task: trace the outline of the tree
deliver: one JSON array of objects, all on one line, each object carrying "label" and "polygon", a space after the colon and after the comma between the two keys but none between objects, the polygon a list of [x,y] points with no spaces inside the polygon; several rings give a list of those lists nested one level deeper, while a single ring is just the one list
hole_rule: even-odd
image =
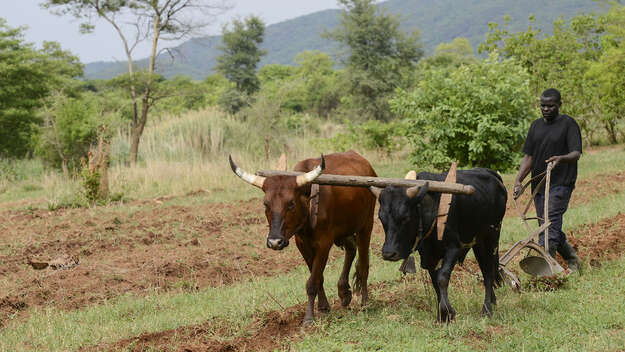
[{"label": "tree", "polygon": [[23,37],[24,28],[11,28],[7,26],[4,20],[0,18],[0,157],[22,157],[32,151],[31,139],[37,131],[37,126],[41,121],[36,110],[44,104],[44,99],[54,90],[62,91],[71,89],[74,85],[73,77],[82,75],[82,65],[74,55],[61,49],[58,43],[44,41],[42,49],[38,50],[31,44],[24,42]]},{"label": "tree", "polygon": [[406,73],[412,70],[415,64],[423,55],[422,45],[419,40],[419,34],[416,30],[408,36],[399,30],[399,21],[397,17],[388,14],[376,6],[374,0],[338,0],[344,8],[339,27],[333,31],[325,33],[325,36],[338,42],[346,51],[343,56],[343,62],[347,68],[347,76],[350,82],[350,92],[353,97],[353,105],[360,113],[382,120],[390,119],[390,112],[387,101],[390,94],[396,88],[401,86]]},{"label": "tree", "polygon": [[601,45],[604,49],[600,57],[592,63],[585,77],[588,81],[591,89],[596,93],[596,99],[592,102],[598,105],[601,112],[597,117],[602,123],[607,133],[609,141],[614,144],[618,142],[618,124],[625,119],[625,78],[625,7],[614,4],[610,10],[598,20],[605,30],[605,35],[601,41]]},{"label": "tree", "polygon": [[459,37],[448,43],[441,43],[436,47],[432,56],[423,59],[418,63],[422,70],[428,70],[434,67],[454,66],[457,67],[464,64],[474,63],[477,59],[474,54],[473,49],[467,38]]},{"label": "tree", "polygon": [[49,99],[50,101],[43,110],[44,122],[36,152],[46,162],[56,167],[61,166],[65,176],[69,176],[69,169],[77,169],[80,165],[80,160],[86,156],[92,144],[96,142],[97,128],[101,114],[95,98],[69,98],[61,94],[57,94]]},{"label": "tree", "polygon": [[458,161],[460,166],[472,166],[487,167],[503,171],[511,169],[517,165],[518,155],[530,122],[532,96],[529,90],[529,74],[513,59],[500,60],[497,54],[491,54],[488,59],[463,66],[429,70],[414,91],[398,90],[397,95],[390,102],[393,112],[406,118],[407,136],[413,147],[412,160],[419,168],[433,167],[440,170],[447,169],[452,161]]},{"label": "tree", "polygon": [[[77,18],[86,20],[80,27],[81,32],[86,33],[92,31],[94,27],[92,20],[96,18],[104,19],[114,28],[123,44],[128,66],[128,89],[132,102],[130,162],[135,165],[140,141],[151,108],[156,102],[152,93],[155,82],[155,68],[160,51],[159,45],[160,41],[177,40],[188,37],[210,23],[205,19],[198,20],[198,13],[209,17],[227,8],[223,0],[45,0],[44,6],[59,15],[70,14]],[[138,76],[133,57],[133,53],[138,44],[144,41],[152,42],[148,66],[145,73]],[[143,86],[142,92],[138,92],[138,86]]]},{"label": "tree", "polygon": [[[541,92],[550,87],[558,88],[562,92],[564,102],[563,111],[575,117],[579,123],[583,133],[587,136],[586,140],[591,141],[592,134],[597,125],[596,116],[604,114],[597,110],[597,105],[593,103],[596,99],[594,90],[590,87],[585,77],[591,63],[601,55],[600,35],[604,31],[594,15],[581,14],[571,19],[568,24],[561,17],[553,23],[553,35],[546,35],[538,28],[534,28],[535,18],[530,16],[530,25],[526,31],[522,32],[512,33],[507,30],[508,17],[502,28],[493,23],[489,24],[490,30],[484,43],[480,44],[478,52],[500,52],[505,58],[515,58],[530,73],[530,89],[535,97],[540,96]],[[533,99],[533,105],[538,109],[538,99]]]},{"label": "tree", "polygon": [[[265,29],[265,25],[258,17],[250,16],[243,21],[235,19],[232,23],[232,30],[225,25],[222,32],[222,45],[218,48],[224,53],[217,58],[217,65],[215,69],[235,85],[236,92],[225,92],[229,95],[240,95],[249,96],[259,90],[260,82],[256,74],[257,66],[261,58],[266,52],[257,46],[263,42]],[[236,111],[240,108],[239,104],[230,104],[239,106],[231,110]]]}]

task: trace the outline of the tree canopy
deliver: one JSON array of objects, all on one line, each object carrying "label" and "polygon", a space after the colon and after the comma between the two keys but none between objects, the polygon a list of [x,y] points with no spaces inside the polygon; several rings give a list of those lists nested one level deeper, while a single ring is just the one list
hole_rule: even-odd
[{"label": "tree canopy", "polygon": [[403,78],[413,69],[415,64],[423,55],[422,45],[419,40],[419,34],[416,30],[408,35],[400,30],[398,17],[388,14],[384,10],[377,7],[374,0],[339,0],[343,8],[339,28],[325,34],[329,38],[338,42],[345,50],[342,60],[346,67],[354,101],[353,106],[361,111],[366,115],[382,120],[390,119],[390,112],[387,101],[390,93],[396,88],[402,86]]},{"label": "tree canopy", "polygon": [[24,28],[11,28],[7,26],[5,20],[0,19],[0,79],[2,83],[0,87],[0,157],[21,157],[25,155],[31,150],[30,145],[31,138],[41,120],[37,113],[36,109],[42,105],[46,96],[53,90],[62,90],[70,87],[72,78],[82,75],[82,65],[74,55],[61,49],[58,43],[44,41],[42,49],[36,49],[32,44],[25,42],[23,36]]},{"label": "tree canopy", "polygon": [[225,77],[233,83],[238,91],[249,95],[255,92],[259,89],[260,83],[256,74],[257,66],[261,58],[266,52],[260,49],[258,45],[263,42],[265,29],[265,25],[259,17],[251,16],[243,20],[233,20],[231,29],[227,25],[223,27],[222,40],[223,44],[219,47],[223,54],[217,58],[218,63],[216,69]]}]

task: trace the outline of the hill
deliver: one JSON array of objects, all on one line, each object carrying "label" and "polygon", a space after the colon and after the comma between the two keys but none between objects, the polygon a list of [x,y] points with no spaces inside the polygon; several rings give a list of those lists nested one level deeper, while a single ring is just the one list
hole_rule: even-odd
[{"label": "hill", "polygon": [[[475,48],[483,40],[490,22],[502,23],[506,15],[511,16],[510,27],[515,30],[524,30],[528,25],[528,14],[535,14],[537,25],[548,33],[551,29],[553,21],[560,16],[570,18],[580,13],[600,10],[600,5],[595,0],[555,0],[547,2],[536,0],[519,1],[515,0],[389,0],[378,4],[390,13],[399,15],[402,29],[408,31],[418,28],[427,53],[431,51],[441,42],[450,41],[457,37],[467,37]],[[337,44],[321,37],[321,32],[334,28],[339,24],[340,10],[325,10],[267,26],[265,40],[262,46],[267,52],[260,65],[273,63],[282,64],[293,64],[295,55],[303,50],[317,50],[338,56]],[[220,42],[220,36],[210,36],[190,39],[176,48],[173,60],[169,55],[161,57],[158,63],[158,71],[168,77],[176,75],[187,75],[195,79],[202,79],[214,72],[213,67],[220,52],[217,48]],[[125,71],[126,67],[123,62],[94,62],[86,65],[85,74],[88,79],[110,78]],[[146,66],[147,60],[140,60],[139,65]]]}]

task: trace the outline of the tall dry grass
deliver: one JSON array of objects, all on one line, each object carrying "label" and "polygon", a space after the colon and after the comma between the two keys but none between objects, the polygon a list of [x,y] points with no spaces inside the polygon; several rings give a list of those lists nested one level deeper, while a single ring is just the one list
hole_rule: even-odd
[{"label": "tall dry grass", "polygon": [[[292,168],[298,160],[335,152],[332,146],[321,141],[343,131],[343,126],[338,123],[305,115],[283,117],[272,115],[271,110],[250,112],[246,120],[226,114],[214,107],[199,111],[193,111],[180,115],[155,116],[148,122],[140,143],[138,164],[132,167],[128,163],[130,136],[128,131],[118,130],[113,136],[111,146],[111,166],[109,170],[109,182],[112,195],[122,195],[126,199],[143,199],[174,195],[182,195],[201,190],[208,194],[208,199],[218,201],[250,198],[262,194],[256,188],[246,186],[232,173],[227,159],[230,153],[239,165],[251,172],[261,169],[275,168],[281,153],[286,152],[288,169]],[[11,202],[27,200],[32,203],[38,203],[44,199],[50,208],[79,204],[82,190],[80,179],[76,176],[68,179],[58,172],[43,169],[42,164],[32,165],[24,163],[29,170],[37,168],[37,172],[23,172],[31,175],[18,182],[0,181],[0,202]],[[381,175],[390,175],[387,171],[397,169],[397,176],[407,167],[397,168],[397,156],[393,160],[383,152],[356,150],[382,170]],[[291,123],[298,118],[297,128],[287,127],[286,121]]]},{"label": "tall dry grass", "polygon": [[[317,121],[317,125],[309,130],[288,133],[284,128],[270,124],[276,122],[271,119],[263,121],[245,121],[224,113],[217,109],[207,109],[188,113],[181,116],[166,116],[154,121],[147,126],[141,141],[139,153],[140,159],[136,167],[129,167],[122,162],[126,157],[130,139],[127,133],[119,132],[112,141],[113,165],[110,170],[110,180],[112,192],[120,192],[131,198],[141,198],[183,194],[200,190],[205,190],[214,195],[216,200],[247,198],[259,194],[250,187],[242,187],[241,181],[233,175],[228,162],[228,154],[231,154],[239,165],[251,172],[258,170],[276,167],[277,160],[282,152],[286,152],[289,169],[299,160],[331,152],[314,141],[334,135],[342,126],[329,121]],[[372,151],[368,156],[377,159],[385,157]]]}]

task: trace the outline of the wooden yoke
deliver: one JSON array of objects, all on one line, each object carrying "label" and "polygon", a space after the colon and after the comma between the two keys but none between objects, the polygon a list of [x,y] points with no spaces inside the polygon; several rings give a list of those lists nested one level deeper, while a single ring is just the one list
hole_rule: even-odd
[{"label": "wooden yoke", "polygon": [[[443,193],[441,195],[438,209],[437,224],[437,239],[441,242],[445,228],[452,199],[452,193]],[[446,183],[456,183],[456,176],[457,162],[452,162],[451,166],[445,180]]]}]

